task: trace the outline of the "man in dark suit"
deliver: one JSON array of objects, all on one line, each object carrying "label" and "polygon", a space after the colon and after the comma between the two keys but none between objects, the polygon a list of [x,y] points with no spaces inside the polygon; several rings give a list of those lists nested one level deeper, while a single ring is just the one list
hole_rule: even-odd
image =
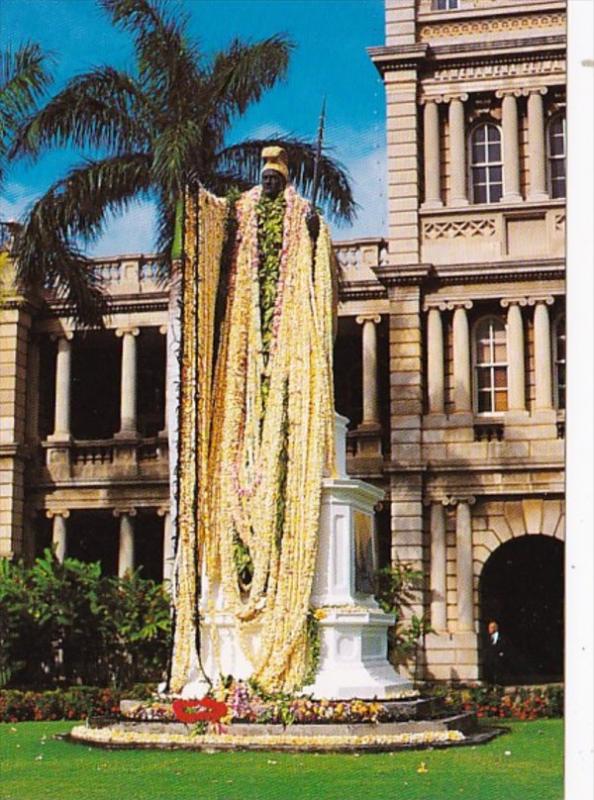
[{"label": "man in dark suit", "polygon": [[507,672],[509,654],[507,644],[500,632],[498,624],[495,620],[490,620],[487,627],[488,635],[485,650],[484,669],[486,682],[494,684],[501,683]]}]

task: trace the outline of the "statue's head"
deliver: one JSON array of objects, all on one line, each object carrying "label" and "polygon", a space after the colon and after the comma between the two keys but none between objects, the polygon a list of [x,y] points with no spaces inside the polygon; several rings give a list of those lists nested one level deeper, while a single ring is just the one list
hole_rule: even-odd
[{"label": "statue's head", "polygon": [[262,150],[263,165],[261,178],[263,194],[272,199],[276,198],[284,189],[288,181],[288,159],[286,151],[282,148],[278,146],[269,146]]}]

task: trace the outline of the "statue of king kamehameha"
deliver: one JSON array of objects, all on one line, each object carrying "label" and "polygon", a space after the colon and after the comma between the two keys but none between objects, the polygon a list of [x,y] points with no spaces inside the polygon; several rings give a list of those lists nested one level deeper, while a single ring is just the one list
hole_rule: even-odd
[{"label": "statue of king kamehameha", "polygon": [[177,693],[203,677],[201,636],[209,635],[210,658],[216,658],[216,633],[202,621],[216,608],[229,621],[236,642],[250,664],[251,675],[265,690],[290,691],[302,685],[309,666],[308,613],[315,566],[323,475],[333,473],[334,445],[334,413],[332,371],[333,320],[335,307],[335,273],[329,232],[312,205],[291,187],[286,151],[276,146],[263,149],[262,183],[233,200],[219,198],[201,188],[186,194],[184,206],[183,251],[176,304],[177,320],[172,338],[177,347],[173,369],[177,371],[177,402],[172,404],[172,515],[176,533],[175,567],[172,588],[175,615],[174,642],[169,681],[170,690]]}]

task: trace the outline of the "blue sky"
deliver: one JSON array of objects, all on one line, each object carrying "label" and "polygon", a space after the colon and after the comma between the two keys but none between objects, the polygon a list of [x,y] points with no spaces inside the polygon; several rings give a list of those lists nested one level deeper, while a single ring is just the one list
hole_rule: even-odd
[{"label": "blue sky", "polygon": [[[173,4],[189,13],[189,30],[207,54],[225,47],[234,36],[254,41],[280,32],[287,33],[296,44],[287,81],[270,92],[231,128],[229,142],[276,132],[290,132],[314,138],[323,95],[327,97],[328,124],[326,142],[351,173],[355,197],[361,208],[354,226],[335,228],[334,238],[380,235],[386,231],[385,188],[385,130],[384,91],[381,81],[366,53],[366,47],[383,44],[384,0],[173,0]],[[94,0],[0,0],[0,18],[2,47],[33,39],[56,58],[54,88],[59,88],[71,76],[103,63],[133,69],[133,54],[126,34],[114,29]],[[0,205],[0,218],[18,218],[32,201],[78,159],[75,152],[65,150],[48,154],[35,164],[19,163],[11,168]],[[151,251],[154,221],[150,205],[138,204],[123,217],[112,221],[91,252],[102,255]]]}]

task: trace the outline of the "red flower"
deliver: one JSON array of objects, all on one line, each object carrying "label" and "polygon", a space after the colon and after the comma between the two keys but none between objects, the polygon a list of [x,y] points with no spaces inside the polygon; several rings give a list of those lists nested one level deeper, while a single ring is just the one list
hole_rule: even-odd
[{"label": "red flower", "polygon": [[[201,721],[212,722],[217,722],[226,715],[228,710],[226,704],[207,697],[197,700],[189,700],[177,699],[172,704],[172,710],[175,716],[179,721],[190,724]],[[194,712],[189,709],[196,709]]]}]

